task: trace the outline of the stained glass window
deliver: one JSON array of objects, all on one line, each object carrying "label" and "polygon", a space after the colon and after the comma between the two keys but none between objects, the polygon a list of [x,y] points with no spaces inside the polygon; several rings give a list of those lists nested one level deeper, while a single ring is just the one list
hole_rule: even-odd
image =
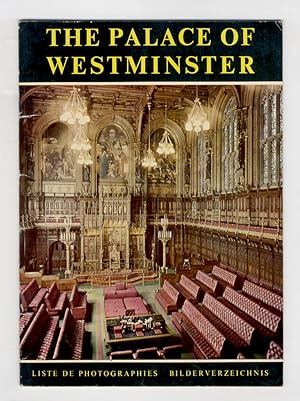
[{"label": "stained glass window", "polygon": [[234,190],[236,185],[235,172],[238,167],[238,141],[237,118],[237,105],[235,97],[232,96],[229,100],[226,106],[224,111],[222,129],[223,137],[223,147],[222,145],[223,153],[223,189],[230,192]]},{"label": "stained glass window", "polygon": [[261,96],[261,133],[260,138],[261,160],[261,183],[264,185],[273,185],[282,181],[282,90],[278,88],[271,89],[264,89]]}]

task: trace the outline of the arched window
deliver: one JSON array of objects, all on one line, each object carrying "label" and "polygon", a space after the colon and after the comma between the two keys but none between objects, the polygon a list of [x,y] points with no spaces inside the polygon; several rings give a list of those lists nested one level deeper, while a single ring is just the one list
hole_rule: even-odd
[{"label": "arched window", "polygon": [[282,90],[278,88],[272,89],[263,89],[261,96],[261,101],[260,105],[261,109],[261,129],[260,140],[261,162],[261,185],[275,185],[282,182],[282,101]]},{"label": "arched window", "polygon": [[223,189],[230,192],[234,190],[236,185],[235,178],[235,173],[238,168],[238,140],[237,117],[237,105],[236,100],[233,95],[229,100],[225,108],[223,117],[222,130],[222,138],[223,142],[222,146],[223,154]]}]

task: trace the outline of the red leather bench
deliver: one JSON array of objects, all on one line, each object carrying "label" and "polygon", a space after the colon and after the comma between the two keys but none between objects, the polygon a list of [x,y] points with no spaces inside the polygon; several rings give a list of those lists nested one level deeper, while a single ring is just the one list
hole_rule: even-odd
[{"label": "red leather bench", "polygon": [[159,356],[164,359],[181,359],[181,353],[182,353],[184,348],[182,344],[174,344],[176,345],[172,345],[166,346],[161,350],[158,351]]},{"label": "red leather bench", "polygon": [[122,351],[114,351],[110,353],[110,360],[115,360],[124,359],[128,360],[133,359],[133,354],[132,350],[126,350]]},{"label": "red leather bench", "polygon": [[283,357],[283,350],[276,342],[272,341],[271,341],[269,345],[269,347],[266,354],[266,358],[269,359],[282,359]]},{"label": "red leather bench", "polygon": [[181,334],[188,345],[192,347],[192,351],[199,359],[214,359],[224,357],[227,353],[228,343],[225,336],[207,319],[199,309],[188,300],[185,300],[183,305],[182,312],[173,312],[172,317],[172,321]]},{"label": "red leather bench", "polygon": [[264,308],[254,301],[250,299],[241,293],[236,291],[227,286],[223,294],[223,298],[222,302],[231,309],[238,314],[245,320],[255,327],[260,334],[264,337],[274,336],[275,335],[280,334],[282,327],[282,320],[279,316]]},{"label": "red leather bench", "polygon": [[278,294],[282,296],[283,295],[283,291],[282,288],[276,285],[273,285],[272,287],[272,291],[273,291]]},{"label": "red leather bench", "polygon": [[48,292],[45,297],[45,302],[48,312],[51,316],[55,316],[57,315],[62,316],[65,311],[68,304],[67,292],[63,291],[64,292],[60,292],[57,286],[56,282],[53,282]]},{"label": "red leather bench", "polygon": [[281,313],[283,312],[283,299],[280,295],[273,292],[268,289],[264,288],[261,286],[251,282],[247,280],[245,280],[245,281],[242,288],[242,292],[254,299],[259,301],[267,306],[272,308],[277,311]]},{"label": "red leather bench", "polygon": [[199,269],[194,280],[200,287],[201,289],[201,294],[199,298],[199,300],[201,303],[206,292],[208,292],[217,296],[218,296],[222,295],[223,289],[220,285],[218,281],[211,276],[207,274],[200,270]]},{"label": "red leather bench", "polygon": [[273,285],[264,279],[262,278],[260,278],[258,282],[259,286],[260,286],[264,288],[268,289],[272,291],[273,289]]},{"label": "red leather bench", "polygon": [[82,319],[75,319],[72,314],[70,309],[66,308],[62,324],[56,344],[53,355],[53,359],[67,359],[78,360],[82,359],[83,347],[85,331],[85,321]]},{"label": "red leather bench", "polygon": [[86,315],[87,307],[87,296],[85,291],[79,291],[77,285],[74,285],[72,289],[72,290],[69,302],[73,317],[76,319],[85,319]]},{"label": "red leather bench", "polygon": [[236,268],[233,267],[229,265],[225,264],[221,262],[220,261],[219,265],[222,269],[227,270],[233,273],[238,273]]},{"label": "red leather bench", "polygon": [[133,359],[157,359],[159,358],[158,349],[157,347],[148,347],[150,348],[138,349],[133,355]]},{"label": "red leather bench", "polygon": [[134,286],[130,286],[126,287],[125,283],[117,283],[113,286],[104,288],[103,293],[104,291],[104,299],[116,299],[134,297],[138,296],[138,292]]},{"label": "red leather bench", "polygon": [[42,304],[39,309],[28,328],[21,341],[20,346],[20,355],[21,359],[39,359],[41,360],[50,359],[51,351],[57,338],[59,317],[57,316],[50,316],[47,311],[44,304]]},{"label": "red leather bench", "polygon": [[159,303],[165,312],[168,314],[178,310],[179,295],[180,295],[179,291],[171,284],[166,280],[164,280],[163,287],[155,294],[155,298]]},{"label": "red leather bench", "polygon": [[19,335],[20,339],[22,338],[26,331],[34,316],[34,312],[25,312],[20,315],[19,324]]},{"label": "red leather bench", "polygon": [[44,298],[48,290],[47,288],[40,288],[36,280],[37,279],[33,279],[21,290],[20,297],[21,303],[23,311],[24,312],[30,311],[34,312],[38,312],[37,311],[44,300]]},{"label": "red leather bench", "polygon": [[190,279],[183,274],[182,273],[179,283],[178,283],[174,285],[176,289],[180,292],[181,296],[181,300],[179,299],[180,301],[179,306],[182,306],[183,303],[186,299],[193,303],[197,303],[200,297],[201,291],[200,286]]},{"label": "red leather bench", "polygon": [[216,265],[214,265],[212,271],[212,275],[219,281],[220,285],[225,288],[227,286],[229,286],[235,289],[240,289],[242,285],[243,279],[236,274],[230,271],[224,269]]},{"label": "red leather bench", "polygon": [[200,309],[209,319],[226,337],[237,349],[245,348],[251,346],[255,340],[255,328],[243,319],[237,314],[214,297],[208,293],[206,293],[203,300],[203,304],[201,305]]},{"label": "red leather bench", "polygon": [[247,280],[257,284],[259,284],[259,278],[251,274],[247,274],[246,279],[247,277]]}]

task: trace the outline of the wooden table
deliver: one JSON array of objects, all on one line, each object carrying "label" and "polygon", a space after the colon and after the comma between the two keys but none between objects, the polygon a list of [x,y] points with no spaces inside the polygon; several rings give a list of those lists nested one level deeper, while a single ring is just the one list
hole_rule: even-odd
[{"label": "wooden table", "polygon": [[173,336],[169,332],[162,315],[154,314],[155,315],[131,316],[134,318],[143,320],[152,316],[153,322],[160,322],[162,327],[162,334],[155,334],[153,329],[145,329],[144,336],[137,336],[134,332],[129,330],[122,334],[122,338],[115,338],[114,333],[114,326],[120,326],[120,318],[114,318],[106,319],[106,342],[110,347],[111,351],[118,351],[130,349],[130,350],[135,351],[138,349],[144,348],[152,346],[157,346],[161,347],[168,343],[168,340]]}]

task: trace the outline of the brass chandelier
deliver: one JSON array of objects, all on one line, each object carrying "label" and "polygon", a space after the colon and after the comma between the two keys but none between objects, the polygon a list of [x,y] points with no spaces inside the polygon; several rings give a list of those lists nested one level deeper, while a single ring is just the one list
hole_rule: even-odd
[{"label": "brass chandelier", "polygon": [[75,87],[73,87],[69,98],[63,108],[63,111],[60,116],[60,120],[74,126],[74,131],[75,133],[71,147],[71,149],[79,152],[77,163],[81,165],[91,165],[93,162],[90,153],[91,146],[88,138],[86,132],[86,124],[90,123],[90,118],[87,112],[87,108],[85,103],[82,99],[80,95],[80,90]]},{"label": "brass chandelier", "polygon": [[165,104],[165,130],[163,134],[162,138],[159,143],[157,150],[156,150],[158,154],[163,154],[166,156],[170,155],[175,153],[175,149],[170,137],[170,135],[166,128],[167,124],[167,104]]},{"label": "brass chandelier", "polygon": [[149,119],[148,128],[148,148],[145,156],[142,162],[142,166],[145,168],[152,168],[157,166],[157,163],[152,150],[151,151],[150,143],[150,139],[151,131],[150,127],[151,117],[151,102],[149,102],[147,103],[148,109],[148,115]]}]

